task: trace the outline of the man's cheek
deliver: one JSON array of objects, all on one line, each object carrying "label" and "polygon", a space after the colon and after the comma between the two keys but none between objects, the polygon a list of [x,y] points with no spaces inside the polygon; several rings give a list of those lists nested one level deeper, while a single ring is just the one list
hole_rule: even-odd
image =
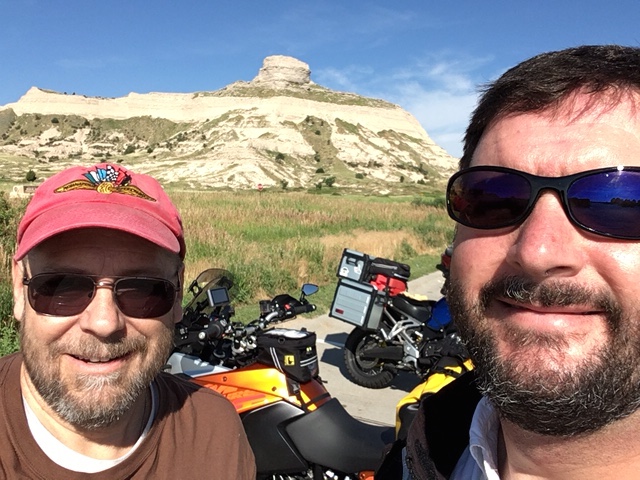
[{"label": "man's cheek", "polygon": [[450,271],[451,278],[457,282],[466,283],[473,280],[479,273],[482,269],[481,265],[485,258],[486,254],[482,252],[476,247],[471,244],[474,242],[465,241],[455,246],[452,257]]}]

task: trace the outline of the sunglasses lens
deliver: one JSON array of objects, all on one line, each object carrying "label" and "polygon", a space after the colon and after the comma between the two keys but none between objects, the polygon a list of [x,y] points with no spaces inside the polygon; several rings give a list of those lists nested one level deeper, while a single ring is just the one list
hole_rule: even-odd
[{"label": "sunglasses lens", "polygon": [[40,274],[31,279],[28,286],[29,303],[35,311],[42,314],[58,316],[72,316],[80,313],[90,304],[94,291],[94,284],[91,278],[79,275],[59,274]]},{"label": "sunglasses lens", "polygon": [[567,198],[571,214],[576,221],[588,229],[598,233],[619,238],[640,239],[640,171],[624,170],[601,172],[580,178],[572,183],[567,192]]},{"label": "sunglasses lens", "polygon": [[526,178],[515,173],[492,170],[472,170],[461,172],[450,181],[447,191],[448,203],[448,210],[451,217],[458,222],[469,227],[481,229],[492,229],[515,225],[524,218],[531,201],[531,187]]},{"label": "sunglasses lens", "polygon": [[162,279],[146,278],[124,278],[117,281],[115,287],[115,294],[118,307],[125,315],[136,318],[152,318],[164,315],[170,311],[174,304],[176,296],[176,287],[170,282]]},{"label": "sunglasses lens", "polygon": [[[58,316],[73,316],[79,314],[85,310],[91,302],[95,291],[95,286],[93,278],[89,276],[69,274],[39,274],[30,279],[28,285],[28,296],[31,307],[40,314]],[[173,306],[177,293],[176,288],[171,282],[161,279],[138,277],[125,277],[117,280],[113,286],[117,305],[121,312],[128,316],[136,318],[155,318],[168,313]]]}]

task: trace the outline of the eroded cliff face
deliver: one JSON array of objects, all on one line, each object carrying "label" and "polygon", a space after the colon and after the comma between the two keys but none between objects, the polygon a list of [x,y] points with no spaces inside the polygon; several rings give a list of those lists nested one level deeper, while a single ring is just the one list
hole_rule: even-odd
[{"label": "eroded cliff face", "polygon": [[311,82],[309,65],[291,57],[273,56],[266,58],[256,77],[250,82],[236,82],[218,91],[187,94],[165,93],[131,94],[118,98],[105,98],[53,92],[33,87],[17,102],[0,108],[0,154],[60,164],[108,160],[135,163],[138,169],[158,176],[166,182],[185,182],[194,186],[253,188],[259,183],[266,185],[311,186],[330,176],[336,176],[336,184],[355,187],[372,182],[441,183],[455,168],[456,160],[434,143],[414,117],[399,107],[384,101],[327,89]]}]

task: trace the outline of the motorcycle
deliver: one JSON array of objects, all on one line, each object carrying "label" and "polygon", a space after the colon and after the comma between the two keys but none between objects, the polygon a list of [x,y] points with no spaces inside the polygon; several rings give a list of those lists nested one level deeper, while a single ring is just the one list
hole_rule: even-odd
[{"label": "motorcycle", "polygon": [[[407,283],[410,276],[410,269],[408,265],[344,248],[337,274],[339,279],[329,315],[355,326],[345,341],[344,357],[346,369],[352,381],[360,386],[375,389],[388,387],[400,371],[411,371],[425,380],[433,371],[442,357],[460,358],[464,363],[468,356],[450,316],[446,300],[442,298],[436,301],[409,295],[407,291]],[[450,249],[442,255],[438,268],[446,276],[448,271],[447,254],[450,260]]]},{"label": "motorcycle", "polygon": [[382,427],[363,423],[351,417],[337,399],[331,397],[319,377],[315,333],[304,330],[273,328],[273,324],[316,310],[306,297],[318,291],[317,285],[303,284],[299,300],[285,293],[260,302],[260,316],[246,325],[232,320],[235,312],[229,298],[233,295],[233,283],[229,273],[219,269],[209,269],[201,273],[188,288],[194,298],[185,306],[182,320],[176,326],[174,351],[168,361],[168,371],[220,393],[232,402],[241,419],[255,456],[259,479],[288,480],[356,480],[373,479],[373,473],[381,463],[385,446],[394,440],[393,427]]}]

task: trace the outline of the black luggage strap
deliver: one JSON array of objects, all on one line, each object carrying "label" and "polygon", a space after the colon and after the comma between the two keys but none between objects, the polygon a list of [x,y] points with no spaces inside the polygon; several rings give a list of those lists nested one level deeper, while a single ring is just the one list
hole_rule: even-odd
[{"label": "black luggage strap", "polygon": [[300,394],[298,398],[301,403],[302,408],[306,411],[309,411],[309,406],[314,404],[321,400],[326,399],[331,397],[330,393],[329,392],[325,392],[311,399],[307,402],[303,402]]}]

